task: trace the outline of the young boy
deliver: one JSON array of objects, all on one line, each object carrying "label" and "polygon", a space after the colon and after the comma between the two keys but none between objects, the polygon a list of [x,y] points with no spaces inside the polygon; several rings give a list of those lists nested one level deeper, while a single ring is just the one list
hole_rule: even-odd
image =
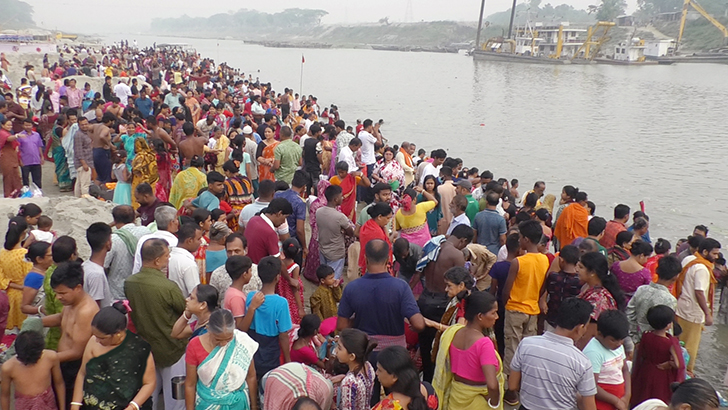
[{"label": "young boy", "polygon": [[[538,316],[540,312],[539,302],[541,295],[545,292],[544,285],[549,263],[547,256],[538,252],[538,245],[543,234],[541,224],[533,219],[519,223],[520,241],[520,247],[527,253],[514,259],[511,264],[506,282],[503,290],[502,299],[505,304],[504,334],[505,338],[505,358],[503,362],[506,373],[510,373],[510,365],[517,347],[523,338],[536,335]],[[504,395],[504,402],[513,406],[519,403],[516,394],[509,390]]]},{"label": "young boy", "polygon": [[210,171],[207,175],[208,189],[201,194],[191,202],[191,205],[196,208],[203,208],[209,211],[220,208],[220,201],[218,197],[225,189],[225,176],[216,171]]},{"label": "young boy", "polygon": [[250,282],[252,275],[252,260],[246,256],[235,255],[228,258],[225,264],[225,268],[232,281],[231,285],[226,292],[223,303],[223,308],[231,311],[236,323],[237,328],[241,330],[245,314],[246,296],[242,289]]},{"label": "young boy", "polygon": [[320,283],[318,287],[312,295],[310,299],[311,311],[318,316],[322,321],[328,318],[337,316],[337,305],[342,296],[342,290],[339,280],[335,279],[335,271],[329,265],[320,265],[316,273]]},{"label": "young boy", "polygon": [[566,245],[561,250],[558,256],[561,269],[559,272],[553,272],[549,274],[546,280],[546,291],[541,299],[541,306],[542,310],[547,312],[546,317],[545,330],[553,330],[556,325],[556,320],[562,301],[570,297],[574,297],[578,296],[581,290],[581,284],[576,271],[576,265],[579,260],[580,254],[579,249],[572,245]]},{"label": "young boy", "polygon": [[44,349],[45,345],[43,334],[33,331],[21,332],[15,341],[15,346],[17,355],[2,365],[2,396],[1,403],[2,409],[10,409],[10,402],[11,384],[15,389],[15,409],[22,409],[41,408],[51,410],[62,408],[65,401],[65,386],[61,372],[59,360],[55,351]]},{"label": "young boy", "polygon": [[34,242],[39,241],[43,242],[52,243],[55,239],[55,234],[56,233],[52,232],[53,221],[49,216],[41,215],[38,220],[37,229],[31,230],[28,239],[26,239],[26,246],[28,246]]},{"label": "young boy", "polygon": [[261,259],[258,265],[258,273],[262,283],[262,288],[260,292],[252,292],[247,296],[246,305],[247,311],[242,325],[243,331],[248,331],[249,335],[259,344],[259,348],[255,354],[254,359],[257,377],[261,378],[269,371],[279,366],[282,352],[285,364],[290,362],[290,343],[288,333],[292,327],[292,323],[288,303],[286,299],[276,294],[276,285],[280,279],[281,265],[281,258],[274,256],[268,256]]},{"label": "young boy", "polygon": [[631,383],[629,367],[627,363],[623,343],[629,334],[629,324],[625,315],[617,310],[608,310],[601,314],[597,322],[597,335],[588,343],[583,352],[588,357],[592,364],[594,376],[597,383],[597,390],[596,399],[597,409],[625,409],[629,408],[631,392]]}]

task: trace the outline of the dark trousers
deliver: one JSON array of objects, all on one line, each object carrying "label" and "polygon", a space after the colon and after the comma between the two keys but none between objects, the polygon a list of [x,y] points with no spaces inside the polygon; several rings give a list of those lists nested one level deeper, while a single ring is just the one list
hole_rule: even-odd
[{"label": "dark trousers", "polygon": [[[369,204],[373,202],[374,198],[373,192],[371,187],[358,186],[357,188],[358,200]],[[374,164],[370,165],[366,165],[367,176],[371,181],[372,172],[373,174]]]},{"label": "dark trousers", "polygon": [[100,182],[105,183],[111,182],[111,177],[112,163],[110,157],[111,151],[106,149],[100,148],[93,148],[93,152],[94,166],[97,174],[97,178]]},{"label": "dark trousers", "polygon": [[66,394],[66,408],[69,409],[72,401],[76,378],[80,369],[82,361],[81,359],[67,362],[62,362],[60,365],[61,371],[65,386]]},{"label": "dark trousers", "polygon": [[318,193],[317,189],[317,185],[319,181],[320,169],[318,170],[306,170],[308,177],[307,186],[306,191],[308,195],[312,195],[321,196],[325,193]]},{"label": "dark trousers", "polygon": [[32,175],[33,182],[40,188],[42,189],[42,166],[38,164],[39,165],[32,165],[22,166],[21,168],[22,182],[24,186],[29,186],[29,175]]},{"label": "dark trousers", "polygon": [[[425,289],[418,299],[418,304],[420,311],[425,318],[432,320],[436,322],[440,322],[445,311],[449,300],[447,293],[435,293]],[[434,328],[428,327],[419,334],[419,343],[423,369],[423,380],[431,383],[434,375],[435,364],[431,357],[432,346],[437,332]]]},{"label": "dark trousers", "polygon": [[498,304],[498,318],[495,323],[494,327],[494,331],[496,339],[497,346],[497,350],[500,356],[504,358],[505,350],[504,323],[505,319],[505,308],[504,304],[499,301]]}]

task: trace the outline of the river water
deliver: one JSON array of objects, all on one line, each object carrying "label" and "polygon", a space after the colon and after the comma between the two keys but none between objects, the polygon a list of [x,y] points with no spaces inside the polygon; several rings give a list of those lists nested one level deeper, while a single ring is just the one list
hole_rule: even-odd
[{"label": "river water", "polygon": [[[728,164],[723,156],[728,148],[724,104],[728,99],[728,65],[707,64],[631,67],[600,65],[551,66],[477,61],[463,55],[345,49],[296,49],[268,48],[232,40],[185,39],[154,36],[123,36],[137,39],[140,45],[169,42],[186,42],[202,54],[273,83],[273,88],[281,93],[286,86],[300,93],[301,59],[304,54],[303,93],[316,95],[323,105],[336,104],[348,125],[358,118],[386,119],[383,134],[392,144],[410,141],[427,150],[445,148],[450,156],[463,158],[465,165],[492,170],[496,177],[519,178],[523,193],[537,180],[546,180],[548,193],[559,195],[562,185],[571,184],[587,192],[597,207],[597,214],[610,220],[614,204],[626,203],[635,211],[643,200],[651,220],[652,238],[665,237],[672,242],[689,234],[695,224],[709,225],[710,233],[728,247],[728,213],[720,210],[728,201]],[[728,327],[715,325],[704,334],[696,370],[720,387],[725,370]]]}]

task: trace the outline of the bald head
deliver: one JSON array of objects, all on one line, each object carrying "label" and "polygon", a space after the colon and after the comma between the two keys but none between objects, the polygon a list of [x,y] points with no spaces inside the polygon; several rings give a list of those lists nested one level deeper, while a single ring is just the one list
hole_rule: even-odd
[{"label": "bald head", "polygon": [[166,240],[158,238],[153,238],[145,241],[142,246],[141,251],[141,258],[143,263],[153,263],[157,259],[163,256],[167,252],[168,248],[168,244]]},{"label": "bald head", "polygon": [[380,239],[375,239],[368,242],[365,247],[365,254],[368,265],[379,265],[388,263],[390,249],[388,244],[384,241]]}]

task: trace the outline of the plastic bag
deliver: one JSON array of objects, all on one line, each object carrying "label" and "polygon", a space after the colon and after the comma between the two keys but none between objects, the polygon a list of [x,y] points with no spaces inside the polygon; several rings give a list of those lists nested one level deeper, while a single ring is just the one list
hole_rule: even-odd
[{"label": "plastic bag", "polygon": [[43,197],[43,194],[40,188],[33,182],[31,182],[29,186],[25,186],[22,188],[20,198],[22,198]]}]

